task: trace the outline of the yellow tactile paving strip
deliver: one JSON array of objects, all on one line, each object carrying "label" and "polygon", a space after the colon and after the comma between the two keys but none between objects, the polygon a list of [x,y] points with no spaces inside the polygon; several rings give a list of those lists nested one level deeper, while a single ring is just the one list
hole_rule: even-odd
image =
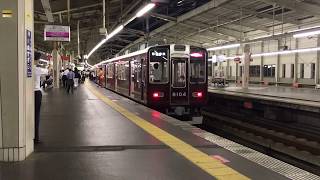
[{"label": "yellow tactile paving strip", "polygon": [[98,91],[91,85],[88,83],[86,83],[86,87],[96,96],[108,105],[120,113],[128,119],[148,133],[156,138],[193,163],[197,166],[205,171],[217,179],[239,180],[250,179],[233,169],[229,167],[217,160],[204,153],[167,132],[157,127],[149,122],[130,112],[121,106],[117,104]]}]

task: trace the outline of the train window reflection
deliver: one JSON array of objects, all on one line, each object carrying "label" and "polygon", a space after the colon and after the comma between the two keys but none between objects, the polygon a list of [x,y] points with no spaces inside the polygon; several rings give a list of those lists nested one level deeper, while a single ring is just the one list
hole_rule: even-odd
[{"label": "train window reflection", "polygon": [[190,82],[205,82],[205,62],[203,61],[195,61],[191,60],[190,63]]},{"label": "train window reflection", "polygon": [[150,80],[149,78],[150,83],[155,83],[159,82],[160,83],[164,83],[168,82],[168,72],[167,74],[168,69],[167,62],[150,62],[150,69],[149,73]]},{"label": "train window reflection", "polygon": [[168,62],[168,53],[169,53],[168,49],[164,48],[158,48],[160,49],[155,49],[150,51],[149,56],[149,61],[150,59],[149,66],[150,64],[149,71],[149,82],[152,83],[168,83],[168,78],[169,72],[168,67],[169,69]]},{"label": "train window reflection", "polygon": [[120,62],[122,63],[118,63],[117,66],[117,70],[118,80],[127,80],[128,72],[127,68],[129,68],[129,66],[128,62]]},{"label": "train window reflection", "polygon": [[186,87],[186,78],[187,80],[186,73],[186,61],[187,59],[178,58],[174,58],[173,60],[172,58],[172,85],[173,87],[182,88]]},{"label": "train window reflection", "polygon": [[141,73],[140,75],[141,71],[141,62],[140,62],[136,60],[134,60],[131,65],[132,69],[132,77],[134,80],[132,81],[141,82]]},{"label": "train window reflection", "polygon": [[107,78],[113,78],[114,74],[114,70],[113,72],[114,68],[114,64],[112,63],[111,63],[107,65]]}]

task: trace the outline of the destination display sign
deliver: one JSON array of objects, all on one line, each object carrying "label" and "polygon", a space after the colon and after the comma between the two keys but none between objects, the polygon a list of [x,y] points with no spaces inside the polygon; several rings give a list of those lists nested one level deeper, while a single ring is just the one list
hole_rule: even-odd
[{"label": "destination display sign", "polygon": [[167,61],[169,57],[169,50],[165,48],[159,48],[157,49],[152,49],[150,52],[150,61],[152,62]]},{"label": "destination display sign", "polygon": [[44,40],[47,41],[70,41],[70,26],[51,25],[50,25],[45,25],[44,34]]}]

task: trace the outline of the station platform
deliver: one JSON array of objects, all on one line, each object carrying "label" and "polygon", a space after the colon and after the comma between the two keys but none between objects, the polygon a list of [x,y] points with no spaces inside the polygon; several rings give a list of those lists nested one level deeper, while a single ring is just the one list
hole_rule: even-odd
[{"label": "station platform", "polygon": [[241,97],[250,98],[273,101],[283,103],[287,103],[305,106],[315,107],[320,108],[320,89],[302,88],[297,88],[282,86],[264,86],[250,85],[249,89],[244,89],[240,86],[236,86],[235,84],[231,84],[230,86],[221,88],[219,87],[215,87],[209,86],[209,92],[212,93],[237,96]]},{"label": "station platform", "polygon": [[51,180],[62,179],[75,180],[88,179],[93,180],[154,179],[181,179],[185,180],[190,179],[275,179],[318,179],[319,177],[295,167],[210,133],[156,111],[102,88],[98,88],[92,82],[87,82],[75,90],[74,94],[68,94],[62,89],[52,89],[43,93],[40,132],[41,144],[36,145],[34,153],[25,161],[12,163],[0,163],[0,180],[7,180]]}]

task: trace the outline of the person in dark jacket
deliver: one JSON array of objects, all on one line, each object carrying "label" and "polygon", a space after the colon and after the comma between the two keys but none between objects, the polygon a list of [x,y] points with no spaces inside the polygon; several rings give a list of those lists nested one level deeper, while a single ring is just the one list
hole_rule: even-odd
[{"label": "person in dark jacket", "polygon": [[67,75],[67,91],[68,95],[71,89],[71,93],[73,94],[74,86],[74,80],[75,74],[70,68]]},{"label": "person in dark jacket", "polygon": [[75,67],[74,70],[75,77],[74,78],[74,86],[77,87],[79,86],[81,78],[81,75],[78,69]]}]

